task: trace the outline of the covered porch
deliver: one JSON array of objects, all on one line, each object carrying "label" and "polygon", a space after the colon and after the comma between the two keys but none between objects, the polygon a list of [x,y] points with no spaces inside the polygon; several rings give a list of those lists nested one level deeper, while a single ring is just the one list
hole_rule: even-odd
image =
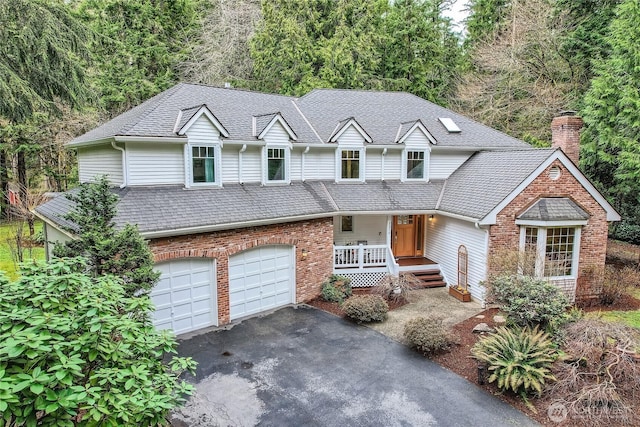
[{"label": "covered porch", "polygon": [[426,242],[425,223],[428,219],[428,215],[342,215],[334,217],[334,273],[350,278],[354,287],[374,286],[388,275],[397,276],[403,272],[412,273],[424,281],[426,287],[445,286],[446,282],[440,271],[440,267],[437,262],[423,256]]}]

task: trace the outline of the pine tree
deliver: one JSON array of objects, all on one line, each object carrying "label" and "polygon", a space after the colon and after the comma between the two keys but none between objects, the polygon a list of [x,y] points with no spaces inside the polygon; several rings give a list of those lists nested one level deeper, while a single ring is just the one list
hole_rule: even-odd
[{"label": "pine tree", "polygon": [[466,25],[467,35],[465,39],[465,45],[471,47],[479,43],[490,39],[504,21],[510,5],[510,0],[471,0],[468,5],[470,13],[466,21]]},{"label": "pine tree", "polygon": [[54,246],[54,257],[72,257],[81,256],[87,259],[88,272],[96,277],[111,274],[121,277],[124,281],[124,286],[128,296],[133,296],[150,291],[159,278],[159,273],[153,270],[153,258],[147,244],[138,232],[137,227],[128,224],[118,231],[114,222],[117,211],[118,196],[113,193],[105,176],[94,183],[83,183],[76,194],[66,194],[66,198],[75,203],[73,210],[64,217],[75,226],[68,229],[79,238]]},{"label": "pine tree", "polygon": [[640,114],[640,91],[640,46],[638,42],[640,38],[640,5],[637,0],[624,0],[616,10],[616,18],[611,22],[609,35],[605,38],[611,49],[609,57],[596,62],[595,75],[590,88],[585,96],[583,116],[587,126],[582,137],[581,165],[585,171],[598,185],[623,215],[628,223],[640,226]]}]

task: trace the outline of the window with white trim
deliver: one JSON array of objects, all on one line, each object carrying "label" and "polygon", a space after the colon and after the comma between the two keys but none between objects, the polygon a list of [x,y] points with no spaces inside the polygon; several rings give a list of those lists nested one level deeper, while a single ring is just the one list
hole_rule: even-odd
[{"label": "window with white trim", "polygon": [[360,180],[361,174],[361,150],[355,150],[341,149],[341,159],[340,163],[341,167],[341,179],[347,179]]},{"label": "window with white trim", "polygon": [[267,148],[267,181],[274,182],[283,182],[287,181],[286,154],[287,150],[283,148]]},{"label": "window with white trim", "polygon": [[524,260],[521,266],[522,273],[541,277],[562,277],[575,276],[579,249],[578,245],[581,228],[577,227],[534,227],[526,226],[521,228],[521,249],[524,254]]},{"label": "window with white trim", "polygon": [[213,184],[217,183],[217,170],[218,168],[216,162],[218,156],[216,152],[218,147],[212,146],[191,146],[191,161],[192,183],[197,184]]},{"label": "window with white trim", "polygon": [[425,178],[425,151],[406,151],[406,179],[419,179],[421,180]]}]

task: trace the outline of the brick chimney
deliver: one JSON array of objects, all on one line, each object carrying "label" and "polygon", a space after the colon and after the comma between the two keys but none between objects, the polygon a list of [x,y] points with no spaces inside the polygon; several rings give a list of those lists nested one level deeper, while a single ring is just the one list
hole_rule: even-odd
[{"label": "brick chimney", "polygon": [[552,147],[559,148],[577,165],[579,160],[580,140],[580,132],[584,123],[582,119],[576,115],[575,111],[562,111],[560,115],[554,118],[551,123],[552,137]]}]

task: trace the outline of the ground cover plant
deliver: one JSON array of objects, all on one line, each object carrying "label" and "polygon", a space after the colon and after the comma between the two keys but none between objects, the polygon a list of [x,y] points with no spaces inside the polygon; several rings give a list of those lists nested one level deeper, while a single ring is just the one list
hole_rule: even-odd
[{"label": "ground cover plant", "polygon": [[170,333],[157,331],[149,318],[153,308],[148,296],[133,297],[127,296],[122,280],[114,276],[93,277],[86,274],[85,261],[79,257],[40,265],[29,265],[23,268],[21,280],[12,282],[0,277],[0,412],[3,425],[53,425],[58,426],[91,425],[115,426],[124,425],[156,426],[164,423],[169,410],[182,403],[191,391],[191,386],[178,378],[183,371],[193,371],[195,364],[190,358],[175,357],[176,341]]}]

